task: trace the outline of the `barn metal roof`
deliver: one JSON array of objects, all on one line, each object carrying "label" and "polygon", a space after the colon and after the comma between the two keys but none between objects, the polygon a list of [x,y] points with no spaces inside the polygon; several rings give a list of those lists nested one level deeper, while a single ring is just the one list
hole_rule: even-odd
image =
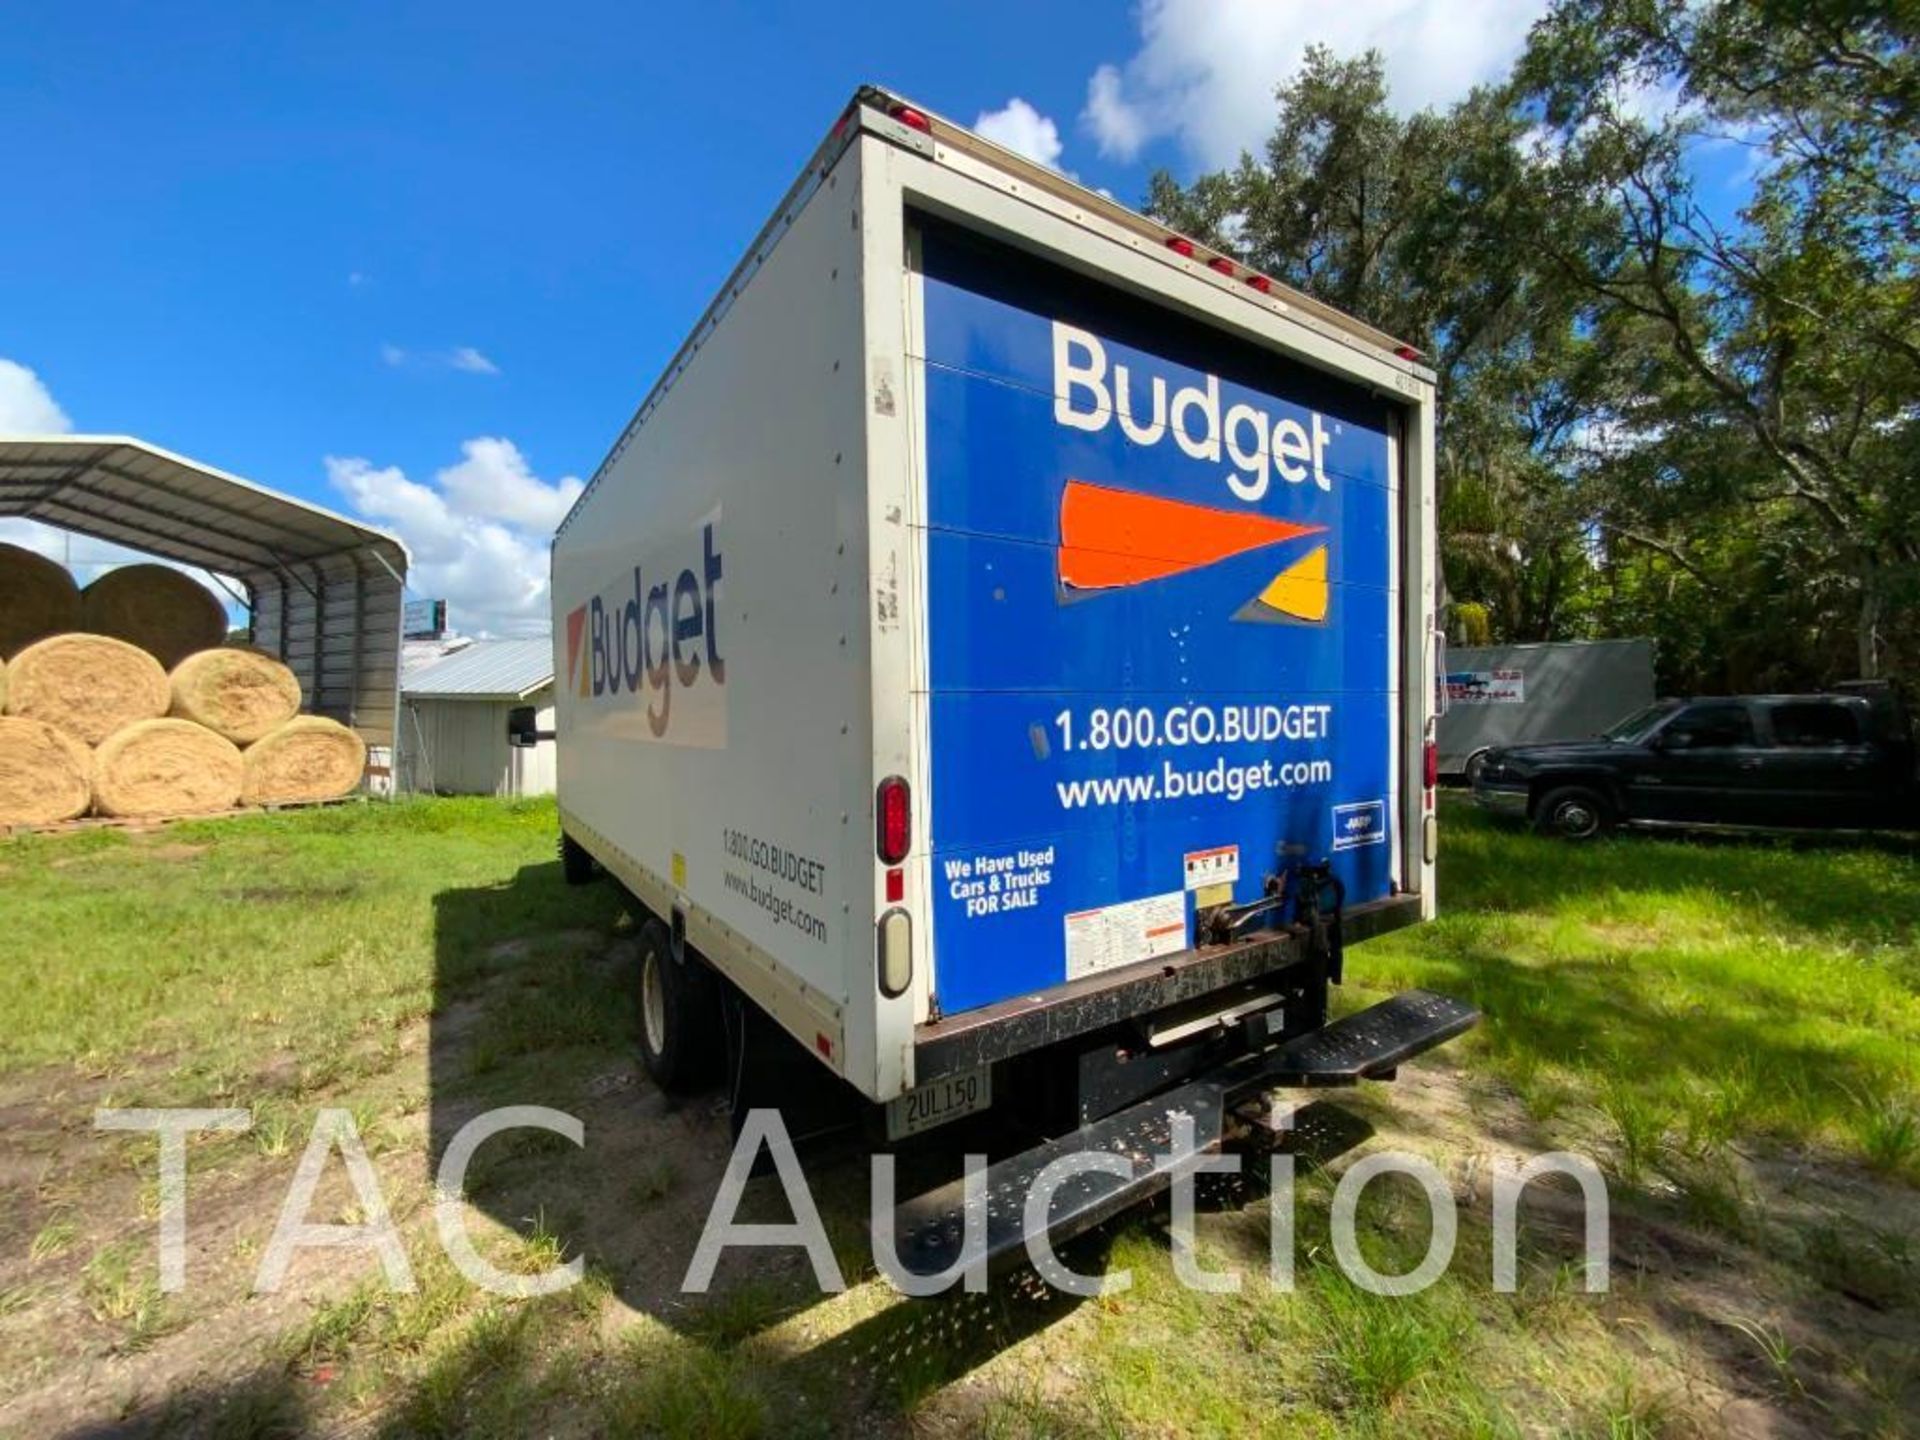
[{"label": "barn metal roof", "polygon": [[409,559],[403,543],[392,535],[128,436],[0,437],[0,515],[30,517],[79,533],[141,549],[173,560],[241,578],[268,573],[286,580],[311,579],[312,566],[344,556],[366,555],[401,580]]},{"label": "barn metal roof", "polygon": [[522,700],[552,684],[554,677],[554,653],[550,639],[480,640],[403,677],[403,699]]}]

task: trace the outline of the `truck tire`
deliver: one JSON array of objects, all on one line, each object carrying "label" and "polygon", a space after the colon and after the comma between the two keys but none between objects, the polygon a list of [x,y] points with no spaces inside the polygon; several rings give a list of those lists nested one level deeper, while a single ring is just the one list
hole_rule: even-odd
[{"label": "truck tire", "polygon": [[641,1059],[648,1074],[661,1089],[673,1093],[694,1092],[717,1074],[722,1053],[718,989],[706,964],[689,952],[680,961],[673,959],[670,931],[657,919],[650,919],[641,927],[636,985],[636,1019]]},{"label": "truck tire", "polygon": [[1597,789],[1583,785],[1569,785],[1555,788],[1545,793],[1535,808],[1533,818],[1534,827],[1539,833],[1567,840],[1589,840],[1604,834],[1611,829],[1615,821],[1611,803]]},{"label": "truck tire", "polygon": [[1490,748],[1483,748],[1476,751],[1468,758],[1463,767],[1463,778],[1469,788],[1476,784],[1487,762]]},{"label": "truck tire", "polygon": [[571,837],[562,832],[558,848],[565,883],[576,886],[590,883],[600,875],[600,868],[589,852]]}]

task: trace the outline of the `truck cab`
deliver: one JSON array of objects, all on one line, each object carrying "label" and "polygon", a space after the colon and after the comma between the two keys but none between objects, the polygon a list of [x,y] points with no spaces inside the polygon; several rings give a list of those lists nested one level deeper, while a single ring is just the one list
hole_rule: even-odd
[{"label": "truck cab", "polygon": [[1588,839],[1618,825],[1703,828],[1859,830],[1909,827],[1916,822],[1913,741],[1905,708],[1886,687],[1857,687],[1838,693],[1719,697],[1660,701],[1587,741],[1507,747],[1490,752],[1473,785],[1476,802],[1488,810],[1526,819],[1543,832],[1570,839]]}]

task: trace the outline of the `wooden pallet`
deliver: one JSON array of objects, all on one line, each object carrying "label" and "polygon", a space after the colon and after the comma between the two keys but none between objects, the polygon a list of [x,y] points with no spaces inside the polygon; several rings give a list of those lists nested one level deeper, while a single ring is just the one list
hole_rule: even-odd
[{"label": "wooden pallet", "polygon": [[4,828],[8,839],[32,835],[58,835],[98,829],[137,831],[160,828],[177,823],[274,814],[288,811],[366,803],[370,798],[363,793],[330,799],[284,802],[270,805],[238,807],[223,811],[140,817],[114,817],[96,816],[42,825],[12,825]]}]

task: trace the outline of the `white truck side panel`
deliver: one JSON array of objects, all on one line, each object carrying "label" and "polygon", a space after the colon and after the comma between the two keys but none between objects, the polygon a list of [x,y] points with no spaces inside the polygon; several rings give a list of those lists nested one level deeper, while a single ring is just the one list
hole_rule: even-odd
[{"label": "white truck side panel", "polygon": [[700,338],[555,538],[553,561],[563,825],[660,914],[685,911],[689,940],[807,1047],[865,1091],[874,1087],[871,711],[868,643],[864,316],[857,155],[855,150],[772,230],[762,261]]}]

